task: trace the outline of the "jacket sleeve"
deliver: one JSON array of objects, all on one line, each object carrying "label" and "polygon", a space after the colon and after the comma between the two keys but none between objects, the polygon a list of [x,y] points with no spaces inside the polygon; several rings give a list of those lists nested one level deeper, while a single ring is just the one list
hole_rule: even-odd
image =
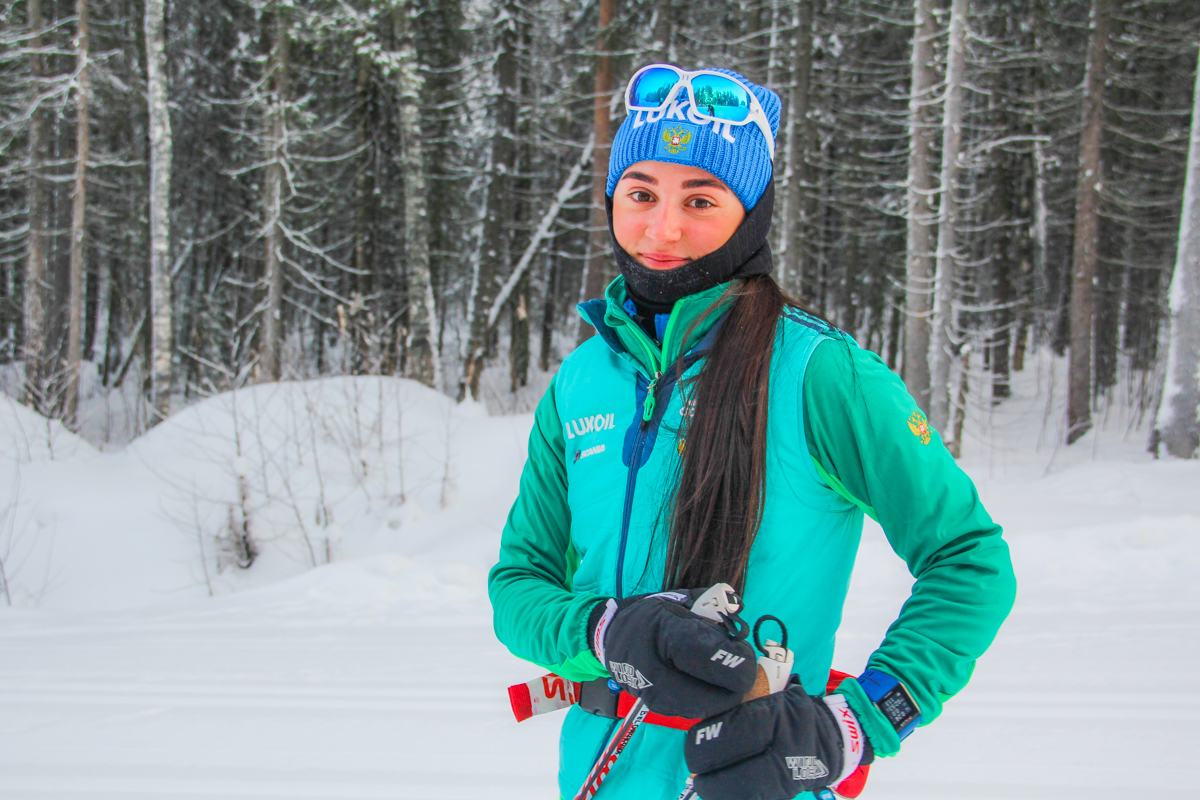
[{"label": "jacket sleeve", "polygon": [[[803,389],[805,433],[817,470],[831,487],[855,503],[880,523],[894,551],[904,560],[915,580],[911,595],[866,666],[891,674],[905,685],[919,705],[924,726],[940,715],[943,702],[966,686],[978,657],[988,648],[1014,603],[1016,583],[1002,529],[988,515],[970,478],[961,470],[900,380],[878,357],[849,341],[832,338],[818,345],[810,360]],[[843,690],[881,756],[899,752],[899,737],[854,680],[843,683]]]},{"label": "jacket sleeve", "polygon": [[554,380],[536,409],[518,496],[510,512],[502,536],[499,560],[489,573],[489,595],[493,610],[494,630],[499,640],[517,657],[533,662],[569,680],[583,681],[608,675],[591,651],[587,639],[588,615],[603,596],[573,593],[571,586],[578,560],[571,545],[563,430],[556,408]]}]

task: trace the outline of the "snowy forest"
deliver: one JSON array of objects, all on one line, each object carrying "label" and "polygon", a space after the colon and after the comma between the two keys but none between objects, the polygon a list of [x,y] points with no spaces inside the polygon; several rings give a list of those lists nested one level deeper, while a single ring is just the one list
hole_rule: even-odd
[{"label": "snowy forest", "polygon": [[[563,360],[593,331],[574,310],[616,276],[604,205],[606,170],[629,76],[646,63],[731,68],[779,93],[784,107],[774,155],[773,273],[789,293],[854,337],[900,375],[1002,531],[1018,582],[1016,604],[963,691],[871,771],[863,800],[1121,800],[1150,793],[1193,798],[1200,783],[1200,695],[1187,687],[1200,656],[1200,4],[1193,0],[183,0],[0,0],[0,798],[501,798],[561,797],[557,742],[567,710],[515,720],[509,688],[544,680],[546,669],[516,656],[497,637],[487,585],[537,429],[532,412]],[[879,523],[864,519],[832,655],[832,668],[857,676],[937,560],[906,564]],[[625,503],[662,504],[646,477]],[[625,433],[612,429],[608,457],[616,462]]]},{"label": "snowy forest", "polygon": [[1034,348],[1069,355],[1068,442],[1079,438],[1114,391],[1134,398],[1141,415],[1162,420],[1150,436],[1180,456],[1196,452],[1198,321],[1199,155],[1193,123],[1200,8],[1178,0],[798,0],[720,0],[697,5],[671,0],[313,0],[9,0],[0,9],[0,358],[7,393],[78,431],[88,408],[117,391],[133,410],[127,439],[195,400],[247,384],[330,375],[397,375],[510,412],[531,409],[548,373],[589,331],[572,309],[615,275],[602,204],[609,141],[624,115],[623,88],[633,69],[653,61],[730,67],[776,90],[785,103],[774,167],[778,195],[772,245],[782,285],[897,369],[949,443],[959,440],[967,390],[1003,399]]}]

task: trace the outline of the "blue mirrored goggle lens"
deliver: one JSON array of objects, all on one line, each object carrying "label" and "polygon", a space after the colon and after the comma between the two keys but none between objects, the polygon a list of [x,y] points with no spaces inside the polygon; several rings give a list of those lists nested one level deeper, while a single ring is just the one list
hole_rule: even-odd
[{"label": "blue mirrored goggle lens", "polygon": [[663,68],[652,68],[639,75],[630,89],[629,98],[629,103],[632,108],[653,109],[660,107],[680,80],[679,75],[671,70]]},{"label": "blue mirrored goggle lens", "polygon": [[750,92],[736,82],[724,76],[702,75],[691,78],[691,85],[697,108],[697,112],[717,119],[738,122],[744,121],[750,114]]}]

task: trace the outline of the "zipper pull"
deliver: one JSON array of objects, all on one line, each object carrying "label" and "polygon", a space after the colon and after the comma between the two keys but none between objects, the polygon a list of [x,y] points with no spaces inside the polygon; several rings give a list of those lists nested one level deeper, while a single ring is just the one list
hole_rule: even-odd
[{"label": "zipper pull", "polygon": [[656,406],[655,395],[658,381],[661,376],[661,372],[656,371],[654,376],[647,387],[647,393],[643,408],[643,422],[649,422],[652,418]]}]

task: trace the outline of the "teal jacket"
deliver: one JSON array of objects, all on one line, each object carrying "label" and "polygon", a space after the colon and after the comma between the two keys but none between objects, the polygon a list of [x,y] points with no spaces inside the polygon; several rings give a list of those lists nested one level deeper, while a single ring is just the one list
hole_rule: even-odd
[{"label": "teal jacket", "polygon": [[[861,349],[847,336],[805,313],[788,308],[779,320],[771,369],[767,465],[767,502],[746,579],[744,617],[751,622],[768,613],[785,620],[797,661],[793,671],[811,694],[822,694],[865,513],[877,519],[916,579],[911,596],[867,665],[902,680],[921,708],[923,725],[938,717],[943,702],[966,684],[976,659],[990,644],[1014,600],[1015,582],[1001,530],[987,515],[969,478],[960,470],[901,383],[875,355]],[[725,284],[677,302],[658,344],[628,317],[623,280],[618,277],[602,299],[581,305],[581,313],[599,332],[566,359],[538,407],[518,496],[502,535],[500,557],[488,580],[496,634],[514,654],[575,681],[608,675],[589,649],[586,629],[589,612],[602,599],[660,590],[671,497],[677,479],[688,408],[671,367],[682,357],[685,381],[700,369],[721,315]],[[643,725],[606,780],[606,790],[621,798],[675,798],[686,779],[681,732]],[[560,792],[573,797],[613,724],[574,707],[564,722],[560,750]],[[898,736],[853,680],[841,686],[879,755],[898,753]]]}]

